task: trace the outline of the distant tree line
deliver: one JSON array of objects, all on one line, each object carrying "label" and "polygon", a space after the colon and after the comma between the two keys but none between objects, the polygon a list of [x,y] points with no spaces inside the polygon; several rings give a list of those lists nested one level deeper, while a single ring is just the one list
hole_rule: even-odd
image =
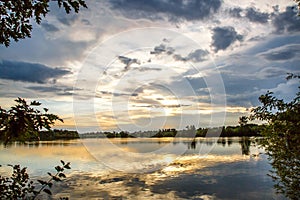
[{"label": "distant tree line", "polygon": [[[49,130],[39,131],[36,135],[28,136],[26,139],[26,141],[43,141],[60,140],[66,140],[75,139],[79,139],[80,137],[77,131],[61,130],[55,129],[53,130]],[[0,135],[0,141],[1,141],[5,142],[5,138]],[[19,139],[14,138],[10,140],[10,142],[15,141],[20,141]],[[20,142],[24,142],[23,140]]]},{"label": "distant tree line", "polygon": [[43,131],[39,132],[39,139],[43,141],[50,140],[63,140],[72,139],[76,139],[80,138],[80,137],[77,131],[63,130],[54,129],[54,130],[47,131]]},{"label": "distant tree line", "polygon": [[196,129],[193,125],[191,126],[187,129],[177,131],[176,129],[169,129],[159,130],[157,134],[153,135],[153,137],[176,137],[174,136],[181,137],[219,137],[217,136],[224,137],[228,137],[257,136],[261,136],[261,131],[263,127],[263,125],[251,124],[246,124],[248,125],[240,126],[234,126],[207,128],[200,128]]},{"label": "distant tree line", "polygon": [[196,129],[194,125],[187,126],[186,129],[181,130],[177,130],[174,128],[159,129],[158,131],[139,131],[131,133],[125,131],[115,132],[117,131],[109,132],[110,131],[102,132],[94,132],[82,134],[79,136],[82,138],[134,138],[145,137],[149,138],[174,137],[187,137],[191,138],[198,137],[241,137],[245,136],[249,137],[254,136],[262,136],[261,133],[265,125],[250,124],[246,124],[241,126],[240,125],[234,126],[206,128],[200,128]]},{"label": "distant tree line", "polygon": [[120,133],[116,132],[106,132],[104,133],[107,138],[127,138],[134,137],[130,135],[129,132],[123,131],[119,132]]}]

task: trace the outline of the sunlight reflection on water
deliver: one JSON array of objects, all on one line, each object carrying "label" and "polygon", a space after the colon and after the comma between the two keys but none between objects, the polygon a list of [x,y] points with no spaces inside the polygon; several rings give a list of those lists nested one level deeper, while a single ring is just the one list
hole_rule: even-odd
[{"label": "sunlight reflection on water", "polygon": [[[71,171],[67,172],[68,177],[66,181],[53,188],[57,198],[64,195],[74,199],[85,197],[89,199],[109,199],[114,198],[139,199],[221,199],[227,195],[226,199],[240,199],[237,193],[247,193],[248,197],[242,199],[281,199],[282,197],[276,196],[272,188],[272,181],[266,175],[271,168],[268,164],[265,155],[258,155],[264,151],[258,148],[253,140],[245,146],[241,138],[227,138],[220,140],[213,138],[199,138],[192,144],[192,140],[182,138],[175,140],[169,138],[157,139],[149,139],[140,138],[136,139],[114,139],[110,140],[88,139],[84,141],[90,144],[89,149],[94,151],[92,156],[80,140],[42,142],[35,144],[20,144],[16,143],[6,148],[1,145],[0,158],[0,164],[20,164],[28,167],[31,177],[43,176],[62,160],[71,162]],[[185,152],[181,155],[167,151],[158,151],[162,146],[170,148],[186,148]],[[200,148],[212,148],[208,155],[199,155]],[[115,148],[109,148],[108,142],[112,142]],[[136,171],[145,173],[126,173],[126,170],[130,172]],[[5,168],[2,167],[0,172],[4,174]],[[235,187],[234,192],[231,187]],[[96,154],[97,159],[93,158]]]}]

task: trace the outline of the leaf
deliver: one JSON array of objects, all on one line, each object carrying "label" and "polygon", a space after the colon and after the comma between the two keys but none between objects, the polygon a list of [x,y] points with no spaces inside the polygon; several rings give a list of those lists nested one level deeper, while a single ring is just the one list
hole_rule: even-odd
[{"label": "leaf", "polygon": [[51,195],[52,195],[52,192],[48,189],[46,187],[43,191],[48,194]]},{"label": "leaf", "polygon": [[40,194],[38,193],[40,192],[33,190],[33,191],[34,195]]},{"label": "leaf", "polygon": [[64,164],[64,168],[67,169],[71,169],[70,164],[70,162],[68,162],[65,166]]},{"label": "leaf", "polygon": [[54,181],[59,182],[61,181],[61,179],[55,176],[52,177]]},{"label": "leaf", "polygon": [[54,184],[50,182],[47,184],[49,187],[50,189],[53,185]]},{"label": "leaf", "polygon": [[47,182],[42,180],[36,180],[43,185],[47,185]]},{"label": "leaf", "polygon": [[57,166],[54,168],[58,171],[56,172],[59,172],[63,171],[63,168],[59,166]]},{"label": "leaf", "polygon": [[57,175],[61,178],[66,178],[66,175],[64,173],[60,173]]},{"label": "leaf", "polygon": [[40,102],[36,101],[32,101],[30,105],[35,106],[40,106],[42,104]]}]

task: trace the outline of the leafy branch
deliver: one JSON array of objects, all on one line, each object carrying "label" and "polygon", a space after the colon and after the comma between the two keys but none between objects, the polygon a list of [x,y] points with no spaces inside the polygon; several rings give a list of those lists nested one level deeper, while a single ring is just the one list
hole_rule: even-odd
[{"label": "leafy branch", "polygon": [[[47,193],[48,195],[52,195],[51,189],[53,185],[53,181],[55,182],[59,182],[66,178],[64,171],[66,169],[71,169],[70,162],[66,163],[61,159],[61,165],[55,166],[56,174],[52,175],[49,171],[48,174],[51,178],[47,181],[41,180],[36,181],[41,185],[40,189],[36,190],[36,184],[30,179],[25,167],[21,168],[20,165],[7,165],[13,168],[13,172],[11,177],[4,177],[0,175],[0,199],[29,199],[34,200],[39,195],[43,192]],[[66,199],[68,198],[63,198]]]},{"label": "leafy branch", "polygon": [[[32,19],[38,24],[40,24],[42,20],[42,17],[45,17],[49,11],[49,6],[50,0],[16,0],[10,1],[4,0],[0,0],[0,17],[1,15],[0,24],[0,43],[8,47],[12,38],[16,42],[27,37],[31,37],[32,26],[31,19]],[[78,14],[80,7],[88,8],[86,4],[83,0],[57,0],[58,6],[61,7],[63,6],[67,14],[73,10]]]},{"label": "leafy branch", "polygon": [[[52,183],[53,181],[58,182],[62,181],[62,178],[66,178],[66,175],[62,172],[66,169],[71,169],[70,164],[70,162],[66,163],[62,160],[61,159],[62,166],[56,166],[55,169],[57,171],[55,175],[52,175],[49,171],[48,174],[51,178],[47,181],[39,180],[37,181],[43,186],[36,192],[34,193],[39,194],[43,191],[48,194],[51,195],[52,195],[52,191],[51,193],[50,188],[52,187],[53,183]],[[33,199],[34,199],[38,196],[36,195]]]},{"label": "leafy branch", "polygon": [[22,141],[34,139],[35,140],[39,139],[39,131],[44,128],[50,130],[51,127],[57,120],[63,122],[63,120],[56,115],[48,113],[48,109],[43,107],[43,111],[41,111],[35,107],[41,106],[41,102],[33,101],[29,104],[23,99],[19,97],[14,101],[18,103],[14,106],[13,106],[8,110],[2,109],[0,105],[0,139],[4,140],[5,146],[9,141],[13,140],[17,140]]},{"label": "leafy branch", "polygon": [[[272,92],[269,91],[265,94],[260,96],[259,99],[262,105],[253,109],[250,119],[256,119],[263,120],[268,122],[263,131],[262,134],[265,138],[261,144],[265,149],[266,153],[269,157],[270,162],[273,168],[268,175],[273,178],[275,188],[277,192],[282,193],[291,199],[299,199],[300,193],[299,189],[300,181],[300,154],[299,150],[300,136],[299,132],[300,128],[300,94],[299,90],[294,98],[291,102],[286,102],[282,99],[278,99]],[[300,75],[288,74],[287,80],[294,79],[300,79]]]}]

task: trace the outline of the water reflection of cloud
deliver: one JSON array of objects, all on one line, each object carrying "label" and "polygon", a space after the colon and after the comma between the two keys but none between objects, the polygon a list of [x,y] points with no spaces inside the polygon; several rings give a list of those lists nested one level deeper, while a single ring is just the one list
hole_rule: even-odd
[{"label": "water reflection of cloud", "polygon": [[[71,199],[78,198],[84,194],[89,196],[89,198],[99,198],[99,195],[108,199],[118,198],[139,199],[220,199],[220,195],[226,195],[230,199],[237,191],[227,187],[222,179],[228,175],[232,181],[239,180],[245,175],[250,183],[243,183],[239,190],[248,190],[242,186],[249,186],[249,194],[252,198],[259,193],[253,190],[256,184],[251,186],[253,182],[257,181],[254,175],[247,175],[247,170],[254,165],[257,161],[253,162],[249,156],[238,155],[230,156],[209,156],[201,157],[194,155],[185,155],[175,161],[168,166],[158,171],[147,173],[124,173],[111,170],[108,174],[99,174],[91,172],[84,174],[79,174],[73,173],[68,182],[68,187],[64,189],[65,194],[69,194]],[[239,182],[229,183],[230,186],[235,186],[240,183]],[[264,174],[262,170],[253,173]],[[261,184],[262,185],[269,180],[264,180]],[[264,187],[257,189],[259,190],[266,189]],[[85,185],[89,187],[79,187]],[[225,187],[220,189],[220,186]],[[258,160],[260,163],[262,160]]]},{"label": "water reflection of cloud", "polygon": [[[188,153],[181,155],[159,152],[141,153],[137,154],[147,143],[157,145],[159,141],[162,146],[169,145],[174,148],[182,145],[187,147],[192,140],[188,138],[159,138],[139,139],[129,138],[125,140],[121,139],[103,139],[99,141],[86,139],[90,146],[101,158],[100,162],[95,162],[80,140],[67,142],[43,142],[39,145],[18,145],[8,148],[1,148],[0,155],[1,160],[17,159],[24,165],[43,173],[32,172],[36,177],[49,171],[49,167],[57,165],[60,159],[65,158],[71,161],[72,171],[67,173],[67,181],[54,186],[53,193],[58,193],[52,197],[58,199],[63,196],[67,196],[71,199],[78,199],[83,196],[90,199],[99,199],[99,197],[109,199],[220,199],[224,198],[231,199],[241,199],[236,193],[240,192],[254,199],[260,195],[265,199],[272,199],[272,181],[265,175],[269,169],[264,156],[241,155],[240,139],[230,138],[231,144],[223,147],[222,143],[217,143],[217,138],[202,138],[196,139],[197,147],[203,145],[211,146],[211,144],[216,143],[215,150],[206,156],[201,156],[190,149]],[[114,162],[120,171],[101,165],[109,161]],[[255,146],[251,146],[251,153],[258,153],[264,151]],[[126,173],[126,170],[138,172],[141,168],[144,173]],[[116,146],[110,149],[108,144]],[[147,171],[143,169],[153,169]]]},{"label": "water reflection of cloud", "polygon": [[169,176],[179,174],[185,172],[193,172],[193,171],[202,169],[207,167],[211,167],[218,164],[230,163],[243,161],[245,162],[250,161],[249,157],[247,157],[240,155],[222,156],[224,155],[209,155],[205,156],[193,155],[186,155],[178,158],[169,165],[164,168],[155,175],[160,176],[161,174]]}]

